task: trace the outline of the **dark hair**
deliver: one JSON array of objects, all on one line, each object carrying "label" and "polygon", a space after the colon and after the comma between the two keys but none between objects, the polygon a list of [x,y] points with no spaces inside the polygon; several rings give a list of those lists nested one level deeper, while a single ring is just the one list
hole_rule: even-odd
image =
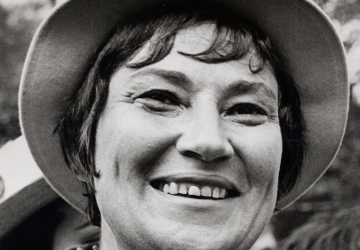
[{"label": "dark hair", "polygon": [[205,63],[218,63],[231,60],[238,60],[255,48],[262,58],[262,64],[253,67],[249,61],[250,70],[255,73],[261,70],[265,63],[269,63],[273,69],[279,86],[279,115],[283,144],[283,149],[278,188],[278,200],[293,187],[298,176],[303,157],[304,140],[303,135],[304,128],[300,106],[300,98],[294,82],[286,69],[285,61],[267,37],[257,28],[248,22],[241,19],[233,12],[221,7],[207,4],[194,3],[186,6],[162,6],[153,11],[148,11],[151,15],[142,14],[122,22],[106,42],[105,46],[101,49],[84,82],[69,100],[69,105],[62,115],[58,128],[62,148],[66,163],[70,168],[84,183],[89,201],[89,213],[94,225],[100,225],[100,215],[95,198],[94,178],[100,177],[95,168],[95,138],[98,120],[107,100],[110,77],[120,67],[126,64],[143,46],[147,42],[151,40],[150,54],[144,60],[126,66],[133,68],[140,68],[159,61],[168,55],[173,45],[176,34],[181,30],[205,23],[216,23],[216,34],[211,46],[206,50],[197,54],[187,54],[180,52],[184,55]]}]

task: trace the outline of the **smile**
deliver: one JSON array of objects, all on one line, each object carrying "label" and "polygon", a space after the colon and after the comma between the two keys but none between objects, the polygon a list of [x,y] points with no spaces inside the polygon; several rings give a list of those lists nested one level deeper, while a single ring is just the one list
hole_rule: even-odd
[{"label": "smile", "polygon": [[173,181],[163,180],[157,180],[151,182],[151,186],[156,189],[170,195],[179,196],[196,199],[211,199],[220,200],[240,196],[239,192],[235,189],[225,187],[221,185],[218,185],[212,181],[202,181],[202,183],[186,180]]}]

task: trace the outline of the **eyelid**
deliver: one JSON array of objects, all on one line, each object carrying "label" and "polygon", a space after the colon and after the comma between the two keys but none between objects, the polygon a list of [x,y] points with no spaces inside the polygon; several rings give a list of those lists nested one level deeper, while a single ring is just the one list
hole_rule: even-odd
[{"label": "eyelid", "polygon": [[[171,91],[164,89],[153,89],[140,94],[136,97],[134,99],[140,98],[141,99],[149,99],[149,102],[157,102],[160,103],[155,105],[171,106],[178,106],[183,108],[185,106],[180,97],[175,93]],[[166,98],[171,99],[169,100],[173,103],[172,104],[168,104],[150,97],[153,94],[158,94],[159,96],[162,95]]]},{"label": "eyelid", "polygon": [[162,94],[169,97],[170,98],[174,98],[178,99],[176,95],[177,94],[175,94],[168,90],[162,89],[153,89],[146,91],[134,97],[137,98],[143,98],[154,93]]},{"label": "eyelid", "polygon": [[249,102],[243,102],[241,103],[235,103],[228,106],[224,111],[226,114],[231,112],[236,111],[237,108],[241,108],[242,107],[246,108],[250,108],[254,109],[261,114],[258,115],[264,115],[269,117],[270,113],[266,108],[261,105],[255,103]]}]

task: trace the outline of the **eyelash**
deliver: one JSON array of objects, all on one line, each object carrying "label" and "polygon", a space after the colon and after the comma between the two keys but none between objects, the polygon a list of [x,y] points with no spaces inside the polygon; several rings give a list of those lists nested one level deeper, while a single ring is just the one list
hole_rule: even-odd
[{"label": "eyelash", "polygon": [[[238,113],[238,115],[262,115],[267,116],[267,114],[265,110],[257,105],[250,103],[240,103],[242,104],[238,104],[230,108],[226,113],[226,115],[230,115]],[[237,112],[240,110],[238,109],[243,109],[243,112],[241,113]]]},{"label": "eyelash", "polygon": [[[266,110],[255,104],[251,103],[240,103],[232,106],[225,111],[224,115],[231,117],[235,120],[241,123],[245,123],[250,125],[254,125],[262,123],[262,121],[268,117]],[[166,90],[152,90],[139,96],[138,98],[147,99],[149,104],[147,107],[155,111],[165,111],[174,107],[182,105],[178,97],[173,93]]]},{"label": "eyelash", "polygon": [[[138,97],[139,98],[151,99],[153,101],[159,102],[159,103],[167,105],[179,105],[180,103],[177,97],[172,93],[168,91],[164,90],[153,90],[148,92],[147,92]],[[164,100],[169,100],[170,102],[166,103],[168,102]]]}]

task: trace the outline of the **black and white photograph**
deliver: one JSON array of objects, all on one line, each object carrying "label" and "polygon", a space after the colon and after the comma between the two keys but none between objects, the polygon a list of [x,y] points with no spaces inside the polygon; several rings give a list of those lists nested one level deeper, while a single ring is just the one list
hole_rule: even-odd
[{"label": "black and white photograph", "polygon": [[0,0],[0,250],[360,250],[360,0]]}]

